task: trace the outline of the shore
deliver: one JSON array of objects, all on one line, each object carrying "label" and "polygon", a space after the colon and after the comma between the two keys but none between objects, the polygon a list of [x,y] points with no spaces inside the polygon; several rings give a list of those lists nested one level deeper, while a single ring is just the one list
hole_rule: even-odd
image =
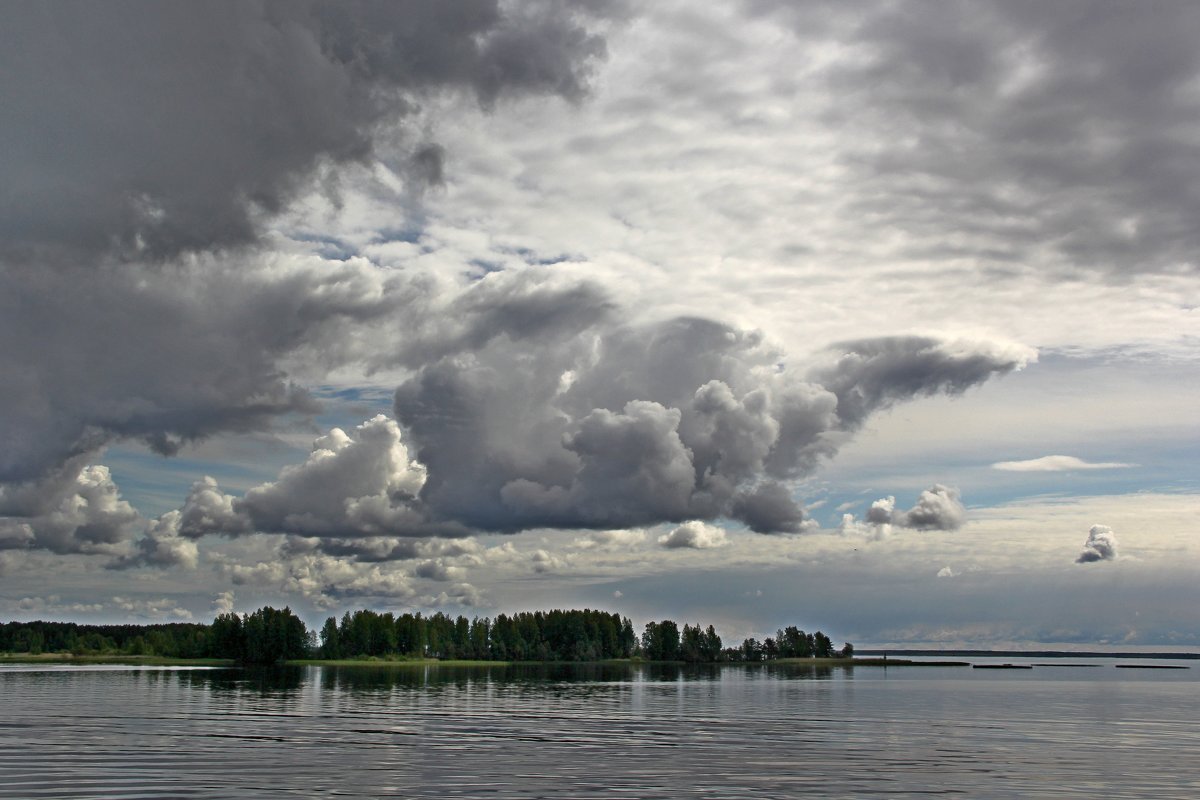
[{"label": "shore", "polygon": [[[581,662],[472,660],[468,659],[400,658],[365,658],[361,659],[304,659],[285,662],[290,666],[379,667],[417,667],[432,666],[455,667],[487,667],[569,665],[589,666],[604,665],[662,665],[689,666],[687,661],[647,661],[639,659],[615,659]],[[67,664],[92,665],[237,667],[236,662],[225,659],[189,659],[127,655],[79,655],[68,653],[45,653],[41,654],[0,654],[0,664]],[[887,667],[968,666],[970,662],[954,661],[915,661],[910,659],[869,657],[865,658],[790,658],[759,662],[704,662],[704,666],[767,666],[772,665],[822,668]]]},{"label": "shore", "polygon": [[70,653],[14,654],[0,654],[0,665],[9,664],[62,664],[152,666],[192,666],[231,667],[236,665],[233,660],[204,658],[194,659],[171,658],[155,656],[90,654],[78,655]]}]

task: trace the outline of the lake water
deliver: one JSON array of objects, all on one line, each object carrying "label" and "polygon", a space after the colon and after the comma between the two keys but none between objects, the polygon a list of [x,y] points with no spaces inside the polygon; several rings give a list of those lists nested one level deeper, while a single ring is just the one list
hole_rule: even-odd
[{"label": "lake water", "polygon": [[977,797],[1200,798],[1200,670],[1117,669],[1112,660],[1088,661],[1089,667],[1057,666],[1010,672],[949,667],[831,669],[780,666],[704,668],[635,666],[442,668],[302,668],[274,671],[0,666],[0,798],[130,798],[363,797],[447,798],[767,798],[955,795]]}]

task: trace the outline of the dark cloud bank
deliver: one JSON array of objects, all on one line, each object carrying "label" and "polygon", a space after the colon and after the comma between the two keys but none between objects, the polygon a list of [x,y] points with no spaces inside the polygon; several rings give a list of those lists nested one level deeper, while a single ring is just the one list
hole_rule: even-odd
[{"label": "dark cloud bank", "polygon": [[[816,367],[797,366],[754,333],[696,317],[636,324],[598,288],[535,275],[491,276],[458,295],[357,259],[334,262],[280,256],[261,246],[265,222],[301,194],[336,179],[336,167],[369,162],[378,137],[409,144],[412,180],[438,182],[444,170],[438,145],[407,136],[406,121],[419,117],[424,99],[446,92],[472,95],[484,109],[514,94],[548,94],[579,100],[604,49],[603,25],[622,10],[609,3],[392,2],[9,4],[0,13],[0,99],[7,123],[0,128],[0,433],[0,547],[115,554],[117,567],[195,562],[195,538],[263,531],[315,539],[332,551],[381,561],[417,552],[394,539],[548,527],[605,528],[730,517],[759,532],[796,532],[804,518],[786,483],[809,473],[871,414],[912,398],[963,391],[1022,365],[1027,352],[1007,346],[897,336],[843,343],[827,351]],[[407,368],[411,375],[395,392],[395,421],[381,417],[319,439],[309,460],[237,499],[202,480],[181,509],[150,524],[120,499],[105,468],[85,466],[110,441],[135,438],[164,454],[212,433],[262,429],[283,414],[312,412],[313,399],[285,373],[288,359],[318,370],[347,362]]]},{"label": "dark cloud bank", "polygon": [[[267,220],[301,193],[336,179],[335,166],[368,162],[378,137],[403,143],[425,97],[447,92],[474,95],[485,108],[509,96],[549,93],[577,100],[605,46],[595,20],[617,12],[615,4],[538,2],[502,5],[494,0],[378,2],[116,2],[11,3],[0,9],[0,233],[0,437],[0,482],[36,479],[75,454],[91,452],[114,438],[136,437],[167,454],[184,441],[219,432],[257,429],[282,412],[312,410],[307,394],[284,377],[278,361],[299,351],[334,364],[347,358],[348,327],[403,312],[419,291],[353,263],[288,270],[255,249]],[[441,175],[440,148],[413,140],[415,173],[431,181]]]}]

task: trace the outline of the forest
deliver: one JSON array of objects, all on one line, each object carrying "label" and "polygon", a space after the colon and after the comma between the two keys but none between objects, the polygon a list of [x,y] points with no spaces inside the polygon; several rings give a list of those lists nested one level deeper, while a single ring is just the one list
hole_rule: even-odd
[{"label": "forest", "polygon": [[309,629],[291,609],[266,606],[248,614],[219,614],[211,624],[183,623],[140,625],[98,625],[41,621],[0,623],[0,652],[25,654],[68,653],[79,656],[154,656],[183,659],[215,658],[250,664],[268,664],[305,659],[348,660],[417,658],[451,660],[580,662],[632,658],[654,661],[755,663],[779,659],[853,657],[851,643],[836,651],[830,638],[819,631],[810,634],[792,625],[761,641],[748,637],[739,645],[726,647],[712,625],[705,627],[666,620],[647,623],[639,636],[629,618],[593,609],[536,611],[469,619],[461,615],[378,612],[364,609],[327,619],[319,631]]}]

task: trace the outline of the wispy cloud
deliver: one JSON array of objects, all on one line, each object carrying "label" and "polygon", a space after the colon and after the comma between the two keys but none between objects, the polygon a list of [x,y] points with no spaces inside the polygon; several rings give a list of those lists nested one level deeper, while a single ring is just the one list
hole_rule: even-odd
[{"label": "wispy cloud", "polygon": [[1033,459],[992,463],[992,468],[997,470],[1019,472],[1052,472],[1082,470],[1099,470],[1129,468],[1137,465],[1120,462],[1089,462],[1073,456],[1057,455],[1051,455]]}]

